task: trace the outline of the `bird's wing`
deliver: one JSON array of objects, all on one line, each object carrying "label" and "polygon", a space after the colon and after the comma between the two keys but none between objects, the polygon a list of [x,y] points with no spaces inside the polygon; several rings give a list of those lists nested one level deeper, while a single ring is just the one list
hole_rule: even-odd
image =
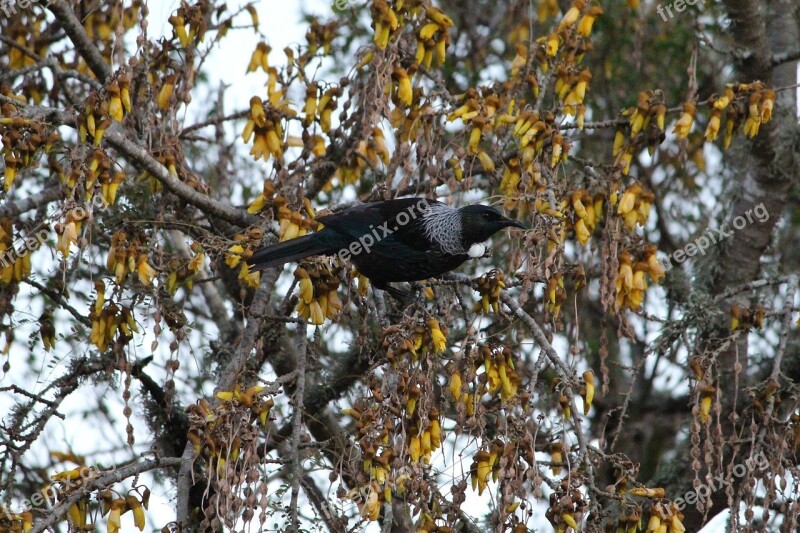
[{"label": "bird's wing", "polygon": [[337,232],[348,235],[355,240],[371,233],[375,240],[382,241],[387,240],[386,245],[390,246],[394,244],[402,245],[422,251],[429,249],[431,244],[425,236],[424,230],[421,225],[423,212],[431,205],[440,203],[433,200],[429,200],[422,198],[403,198],[385,201],[360,204],[335,214],[319,217],[318,221]]}]

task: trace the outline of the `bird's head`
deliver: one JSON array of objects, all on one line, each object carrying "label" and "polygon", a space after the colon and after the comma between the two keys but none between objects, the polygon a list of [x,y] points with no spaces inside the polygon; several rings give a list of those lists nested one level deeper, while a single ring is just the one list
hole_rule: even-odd
[{"label": "bird's head", "polygon": [[482,205],[469,205],[460,209],[462,228],[462,237],[466,245],[483,242],[488,239],[498,231],[507,227],[514,227],[526,229],[526,226],[517,220],[507,218],[495,208]]}]

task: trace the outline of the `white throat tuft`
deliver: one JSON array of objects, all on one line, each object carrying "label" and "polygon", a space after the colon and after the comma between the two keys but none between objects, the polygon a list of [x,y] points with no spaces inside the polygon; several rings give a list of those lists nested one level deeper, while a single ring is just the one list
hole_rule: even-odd
[{"label": "white throat tuft", "polygon": [[471,246],[467,252],[470,258],[479,258],[483,256],[486,252],[486,248],[485,244],[481,243],[476,243]]}]

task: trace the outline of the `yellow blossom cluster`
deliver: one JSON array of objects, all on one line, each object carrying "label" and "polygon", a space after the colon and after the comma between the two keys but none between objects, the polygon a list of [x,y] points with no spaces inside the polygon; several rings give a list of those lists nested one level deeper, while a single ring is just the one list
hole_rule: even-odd
[{"label": "yellow blossom cluster", "polygon": [[695,119],[697,108],[695,102],[690,101],[688,102],[684,102],[682,106],[683,110],[671,133],[675,133],[679,139],[686,138],[691,131]]},{"label": "yellow blossom cluster", "polygon": [[475,281],[475,289],[479,292],[481,299],[473,305],[472,311],[487,314],[492,310],[497,314],[499,311],[499,299],[501,291],[506,287],[504,280],[504,273],[494,268],[493,270],[482,276]]},{"label": "yellow blossom cluster", "polygon": [[616,164],[619,165],[624,175],[628,175],[633,157],[642,146],[646,145],[650,154],[654,153],[655,149],[665,138],[665,119],[667,108],[664,102],[664,93],[659,90],[646,90],[639,93],[637,97],[637,105],[626,109],[621,112],[621,117],[628,117],[625,125],[617,128],[612,149],[612,154],[616,159]]},{"label": "yellow blossom cluster", "polygon": [[109,4],[107,9],[95,9],[82,18],[83,25],[90,40],[97,42],[98,41],[107,42],[113,37],[119,26],[124,30],[128,30],[134,27],[140,21],[140,11],[142,4],[142,0],[133,0],[129,6],[121,10],[115,6]]},{"label": "yellow blossom cluster", "polygon": [[158,273],[149,263],[146,250],[142,249],[142,241],[139,235],[129,240],[127,232],[123,230],[118,230],[112,235],[111,244],[107,258],[106,267],[114,274],[117,285],[121,283],[127,273],[136,273],[140,282],[145,286],[149,286]]},{"label": "yellow blossom cluster", "polygon": [[[104,86],[103,90],[90,94],[84,107],[78,115],[77,120],[80,142],[86,142],[90,136],[95,146],[99,146],[105,131],[111,126],[112,121],[121,122],[126,114],[131,112],[132,104],[130,93],[130,74],[125,70],[121,70]],[[159,93],[159,101],[163,97]]]},{"label": "yellow blossom cluster", "polygon": [[[567,160],[571,144],[559,131],[555,123],[555,116],[552,112],[539,113],[530,109],[524,109],[515,113],[515,100],[511,99],[506,102],[490,88],[484,88],[479,91],[471,87],[463,96],[460,106],[447,115],[448,122],[460,119],[467,129],[467,151],[479,159],[484,172],[494,172],[496,166],[492,157],[480,144],[492,133],[499,137],[509,128],[519,143],[520,155],[509,158],[505,163],[500,188],[506,198],[505,203],[507,208],[514,208],[521,199],[519,188],[524,172],[531,176],[531,183],[536,184],[542,181],[541,165],[547,164],[552,168]],[[457,176],[461,172],[458,160],[449,162]]]},{"label": "yellow blossom cluster", "polygon": [[634,262],[634,257],[630,251],[624,250],[619,255],[619,268],[616,280],[616,295],[615,310],[625,309],[638,310],[641,306],[648,285],[645,275],[649,276],[654,283],[658,283],[665,275],[665,269],[658,260],[656,254],[656,249],[654,245],[648,244],[644,248],[638,260]]},{"label": "yellow blossom cluster", "polygon": [[701,423],[705,425],[710,421],[710,415],[713,404],[718,392],[716,387],[707,383],[702,385],[702,383],[698,385],[699,399],[699,409],[697,413],[699,416]]},{"label": "yellow blossom cluster", "polygon": [[125,180],[125,173],[114,169],[114,162],[102,148],[97,148],[89,151],[82,165],[73,165],[70,172],[66,173],[60,165],[51,163],[51,169],[57,173],[61,182],[69,188],[74,189],[81,183],[85,191],[85,198],[87,202],[91,201],[95,195],[102,199],[103,205],[107,206],[115,204],[118,189]]},{"label": "yellow blossom cluster", "polygon": [[[60,140],[60,136],[56,130],[49,131],[43,123],[19,117],[9,117],[0,118],[0,138],[2,142],[2,153],[5,166],[4,175],[4,188],[7,193],[14,183],[20,169],[36,166],[42,149],[46,154],[50,152],[54,144]],[[0,94],[16,99],[8,87],[4,86],[0,90]]]},{"label": "yellow blossom cluster", "polygon": [[[535,51],[535,58],[543,74],[547,72],[560,51],[570,64],[580,63],[586,52],[593,47],[589,39],[596,18],[604,13],[600,5],[594,3],[587,8],[587,2],[583,0],[574,0],[571,6],[564,15],[555,31],[536,40],[537,47]],[[546,14],[554,14],[558,12],[558,5],[545,6]]]},{"label": "yellow blossom cluster", "polygon": [[567,294],[564,283],[564,279],[560,272],[555,272],[547,281],[547,286],[544,301],[547,310],[556,320],[560,314],[561,307],[567,298]]},{"label": "yellow blossom cluster", "polygon": [[594,231],[598,223],[603,219],[605,194],[601,192],[593,196],[586,189],[579,189],[572,193],[570,199],[575,215],[573,226],[575,236],[581,245],[586,245],[591,235]]},{"label": "yellow blossom cluster", "polygon": [[[431,132],[435,114],[433,104],[429,98],[423,99],[423,87],[416,87],[411,90],[410,105],[406,105],[398,98],[398,91],[392,91],[392,101],[395,105],[390,112],[389,119],[391,126],[396,130],[395,135],[399,142],[411,142]],[[417,66],[413,65],[409,68],[413,70]]]},{"label": "yellow blossom cluster", "polygon": [[[433,409],[429,411],[427,424],[423,428],[419,428],[412,426],[407,434],[408,439],[407,450],[409,456],[412,462],[417,462],[421,459],[425,464],[429,464],[432,454],[441,446],[442,436],[438,410]],[[416,402],[416,398],[409,394],[409,402]],[[407,410],[406,413],[408,417],[412,416],[414,410]]]},{"label": "yellow blossom cluster", "polygon": [[289,201],[283,196],[275,196],[274,181],[264,181],[262,192],[251,203],[248,208],[248,213],[255,214],[267,207],[271,208],[274,218],[279,223],[279,242],[289,240],[306,235],[312,229],[316,228],[318,224],[315,219],[316,213],[308,198],[303,198],[303,208],[308,216],[304,216],[300,211],[293,211],[289,206]]},{"label": "yellow blossom cluster", "polygon": [[514,443],[505,443],[499,438],[493,441],[489,444],[488,449],[482,448],[477,451],[473,457],[473,461],[470,467],[470,473],[472,489],[478,491],[479,495],[484,491],[490,480],[496,483],[500,474],[500,459],[505,456],[512,457],[516,455]]},{"label": "yellow blossom cluster", "polygon": [[233,236],[236,243],[228,248],[225,255],[225,263],[232,269],[240,266],[238,278],[241,283],[252,288],[257,288],[260,282],[260,272],[251,272],[248,263],[241,260],[249,258],[252,254],[252,248],[259,247],[265,233],[259,228],[253,227],[244,232]]},{"label": "yellow blossom cluster", "polygon": [[[504,169],[500,184],[499,189],[505,198],[503,206],[507,209],[514,209],[519,207],[522,212],[523,208],[522,205],[521,192],[519,189],[522,179],[522,171],[519,157],[512,157],[505,162]],[[541,176],[541,169],[533,169],[532,175],[536,175]],[[518,216],[524,216],[521,211]]]},{"label": "yellow blossom cluster", "polygon": [[[252,386],[243,391],[237,383],[232,391],[220,391],[215,394],[220,403],[213,408],[204,398],[186,408],[190,426],[187,437],[195,452],[206,461],[207,472],[214,472],[220,477],[225,477],[228,464],[236,467],[243,449],[249,446],[257,440],[259,431],[268,428],[269,416],[275,401],[270,397],[266,397],[264,386]],[[231,427],[238,428],[232,438]]]},{"label": "yellow blossom cluster", "polygon": [[[207,28],[208,12],[211,6],[206,2],[198,2],[191,5],[187,3],[180,6],[175,13],[168,18],[168,22],[172,25],[174,36],[177,37],[183,47],[187,47],[193,44],[203,42]],[[257,19],[253,22],[257,25]]]},{"label": "yellow blossom cluster", "polygon": [[[370,9],[374,31],[374,43],[380,49],[385,49],[388,45],[389,41],[400,33],[405,25],[407,20],[411,20],[419,17],[422,13],[422,0],[373,0]],[[440,13],[438,9],[432,8]]]},{"label": "yellow blossom cluster", "polygon": [[10,71],[15,71],[36,65],[36,59],[29,54],[25,54],[23,50],[29,50],[40,57],[46,57],[48,53],[48,48],[53,39],[41,34],[42,24],[45,20],[45,12],[38,11],[34,12],[28,12],[25,17],[20,14],[10,18],[9,24],[4,27],[4,36],[19,46],[7,46],[8,67]]},{"label": "yellow blossom cluster", "polygon": [[[129,511],[133,513],[134,525],[142,532],[146,524],[144,511],[148,508],[150,491],[145,487],[140,494],[137,489],[132,490],[124,497],[109,489],[103,490],[97,494],[97,500],[100,505],[99,513],[104,518],[107,514],[107,533],[117,533],[120,529],[120,516]],[[54,482],[65,483],[69,493],[80,488],[100,471],[96,466],[86,466],[79,457],[69,454],[63,454],[59,452],[52,452],[53,457],[68,457],[70,461],[76,462],[79,466],[75,468],[53,474],[51,478]],[[88,522],[89,517],[93,514],[90,509],[90,502],[88,497],[84,497],[70,505],[67,516],[71,525],[81,531],[95,530],[95,524]],[[22,531],[29,530],[24,527]]]},{"label": "yellow blossom cluster", "polygon": [[568,479],[565,479],[554,493],[550,496],[550,505],[546,511],[545,516],[558,533],[564,533],[567,531],[581,531],[580,523],[588,507],[588,502],[580,491],[574,488],[571,490]]},{"label": "yellow blossom cluster", "polygon": [[751,328],[762,329],[766,311],[762,305],[754,305],[748,308],[737,302],[732,305],[730,310],[731,318],[731,323],[730,328],[732,332],[740,329],[747,331]]},{"label": "yellow blossom cluster", "polygon": [[507,401],[516,396],[521,380],[520,376],[515,370],[512,351],[506,346],[501,348],[494,346],[484,345],[481,349],[486,380],[486,391],[490,396],[494,396],[499,392],[502,400]]},{"label": "yellow blossom cluster", "polygon": [[56,223],[54,227],[57,237],[56,250],[61,253],[64,260],[68,258],[72,244],[76,244],[78,240],[78,236],[81,232],[82,224],[86,214],[84,210],[76,208],[66,212],[64,221]]},{"label": "yellow blossom cluster", "polygon": [[[651,508],[648,522],[644,530],[645,533],[684,533],[686,529],[682,522],[684,515],[680,510],[682,506],[680,507],[674,503],[666,503],[658,500]],[[652,491],[653,495],[648,497],[663,499],[663,495],[664,489],[646,489]],[[626,525],[632,525],[633,519],[636,515],[633,513],[627,517]],[[637,520],[637,525],[641,528]],[[620,527],[619,521],[617,526]]]},{"label": "yellow blossom cluster", "polygon": [[56,340],[56,333],[53,318],[52,310],[46,309],[39,318],[39,330],[43,345],[46,351],[48,351],[55,346]]},{"label": "yellow blossom cluster", "polygon": [[[309,28],[306,33],[306,38],[308,49],[308,55],[312,56],[321,48],[324,55],[329,55],[331,51],[332,42],[336,35],[336,30],[338,25],[337,21],[333,20],[323,24],[315,18],[309,23]],[[290,56],[289,52],[285,50],[288,56]]]},{"label": "yellow blossom cluster", "polygon": [[164,285],[169,294],[174,295],[181,286],[185,286],[187,289],[191,290],[193,286],[193,281],[196,275],[204,268],[206,256],[202,245],[198,242],[193,242],[190,247],[193,254],[188,264],[177,258],[170,260],[166,270],[168,273]]},{"label": "yellow blossom cluster", "polygon": [[14,282],[20,282],[31,274],[31,252],[34,250],[24,250],[19,254],[14,247],[13,238],[13,227],[11,219],[7,217],[0,219],[0,285],[8,285]]},{"label": "yellow blossom cluster", "polygon": [[485,371],[477,376],[478,380],[471,393],[469,386],[465,387],[461,371],[452,363],[448,365],[446,370],[450,376],[448,386],[451,395],[455,401],[463,404],[467,417],[474,416],[476,404],[485,393],[494,396],[499,394],[502,401],[506,402],[516,397],[521,383],[521,379],[514,366],[513,355],[509,347],[483,345],[480,351],[480,357],[473,362],[476,372],[482,365]]},{"label": "yellow blossom cluster", "polygon": [[[429,463],[433,452],[439,448],[443,439],[439,412],[435,407],[422,414],[417,407],[417,400],[422,393],[414,377],[406,373],[399,375],[397,394],[390,399],[383,396],[380,385],[374,381],[370,386],[374,402],[361,397],[349,408],[342,409],[342,413],[354,418],[364,472],[369,474],[367,485],[350,491],[349,497],[360,496],[358,503],[362,517],[369,520],[376,520],[381,502],[392,502],[393,494],[404,495],[407,489],[406,482],[410,480],[408,468],[396,470],[397,457],[394,446],[389,445],[397,438],[402,438],[405,443],[405,456],[413,463]],[[394,406],[388,410],[383,409],[387,402],[406,401],[405,414]],[[397,436],[393,434],[396,428],[402,428],[403,436]],[[405,417],[402,424],[398,423],[398,417]]]},{"label": "yellow blossom cluster", "polygon": [[582,377],[583,379],[583,383],[580,389],[579,393],[583,400],[584,404],[584,415],[588,415],[592,404],[595,392],[595,377],[592,370],[583,371]]},{"label": "yellow blossom cluster", "polygon": [[296,268],[294,275],[299,287],[299,298],[297,306],[297,311],[300,317],[314,325],[322,325],[326,318],[332,320],[342,311],[342,303],[337,293],[340,283],[338,276],[341,266],[332,269],[328,266],[317,263],[312,264],[306,263]]},{"label": "yellow blossom cluster", "polygon": [[417,33],[417,47],[415,57],[416,64],[421,65],[428,69],[431,67],[432,62],[435,56],[437,64],[441,65],[445,63],[446,55],[446,50],[450,43],[450,37],[447,29],[453,25],[453,21],[439,9],[433,6],[428,6],[426,9],[425,23],[420,27]]},{"label": "yellow blossom cluster", "polygon": [[135,321],[132,308],[118,305],[112,301],[105,301],[105,284],[100,280],[96,280],[95,287],[97,294],[94,302],[90,309],[89,317],[91,324],[90,342],[96,346],[100,352],[105,351],[118,333],[117,341],[123,344],[127,344],[132,339],[133,333],[140,333]]},{"label": "yellow blossom cluster", "polygon": [[645,225],[650,213],[652,205],[655,200],[655,195],[650,191],[643,188],[640,183],[636,182],[625,190],[618,204],[616,190],[611,197],[611,204],[617,207],[617,214],[623,218],[626,227],[629,231],[633,231],[637,224],[641,226]]},{"label": "yellow blossom cluster", "polygon": [[722,112],[726,111],[726,125],[723,148],[727,149],[731,143],[733,135],[744,120],[744,133],[747,137],[751,138],[757,135],[761,124],[766,123],[771,119],[777,93],[772,89],[768,89],[763,82],[758,81],[748,84],[742,83],[728,84],[723,95],[715,94],[708,98],[709,112],[709,121],[704,135],[706,140],[710,142],[717,138],[721,126]]},{"label": "yellow blossom cluster", "polygon": [[433,318],[429,318],[426,322],[427,328],[416,327],[415,334],[414,347],[417,351],[426,345],[430,351],[436,354],[443,353],[447,347],[446,334],[441,328],[438,321]]},{"label": "yellow blossom cluster", "polygon": [[252,54],[246,71],[247,73],[254,72],[260,67],[266,73],[270,72],[269,58],[268,58],[271,48],[269,45],[262,41],[262,42],[257,43],[256,47]]},{"label": "yellow blossom cluster", "polygon": [[[119,496],[115,498],[113,492],[109,490],[103,491],[98,495],[98,499],[102,504],[101,516],[108,514],[107,523],[107,533],[118,533],[121,529],[121,516],[130,511],[133,516],[135,526],[142,532],[146,526],[145,511],[149,505],[149,489],[145,489],[141,498],[137,498],[133,490],[123,498]],[[86,512],[85,505],[78,509],[76,514],[70,507],[70,519],[82,530],[93,530],[92,524],[85,524]],[[76,518],[84,522],[77,523]]]},{"label": "yellow blossom cluster", "polygon": [[559,100],[564,103],[564,114],[567,116],[576,116],[576,123],[579,129],[583,130],[584,126],[584,117],[586,109],[584,101],[588,83],[592,79],[592,75],[588,67],[575,72],[576,68],[571,66],[560,65],[556,71],[556,79],[554,89]]},{"label": "yellow blossom cluster", "polygon": [[402,362],[403,358],[408,357],[414,362],[418,361],[421,355],[434,354],[441,354],[447,349],[447,329],[440,326],[439,321],[432,317],[423,322],[419,322],[414,327],[410,335],[400,325],[391,325],[383,330],[381,345],[387,351],[387,359],[394,364]]},{"label": "yellow blossom cluster", "polygon": [[247,122],[241,136],[245,143],[249,142],[254,133],[255,135],[250,154],[257,160],[271,156],[278,160],[282,160],[284,150],[282,141],[284,134],[281,124],[281,117],[279,113],[271,109],[269,115],[265,112],[264,104],[259,96],[253,96],[250,101],[250,110]]},{"label": "yellow blossom cluster", "polygon": [[25,511],[21,513],[13,513],[5,509],[6,519],[6,531],[10,533],[28,533],[32,528],[34,524],[33,515],[32,511]]},{"label": "yellow blossom cluster", "polygon": [[327,191],[331,189],[335,180],[344,185],[356,183],[361,177],[364,171],[371,167],[375,168],[381,163],[388,165],[390,158],[390,154],[386,145],[383,131],[379,128],[373,128],[369,138],[360,140],[352,151],[344,157],[324,189]]},{"label": "yellow blossom cluster", "polygon": [[342,88],[337,86],[328,88],[317,100],[318,87],[316,83],[308,83],[306,90],[306,97],[304,109],[304,124],[307,126],[318,119],[322,131],[326,133],[330,131],[332,112],[338,108],[337,100],[342,94]]},{"label": "yellow blossom cluster", "polygon": [[[130,95],[130,74],[123,70],[113,79],[106,84],[105,89],[108,101],[108,113],[112,119],[118,122],[122,122],[125,113],[130,113],[132,106]],[[87,112],[87,121],[88,119],[88,110]]]}]

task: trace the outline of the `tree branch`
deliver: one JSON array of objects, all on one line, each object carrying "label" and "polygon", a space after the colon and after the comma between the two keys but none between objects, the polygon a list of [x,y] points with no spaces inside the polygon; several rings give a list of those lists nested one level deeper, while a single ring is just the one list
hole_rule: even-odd
[{"label": "tree branch", "polygon": [[23,213],[33,210],[57,200],[63,199],[65,195],[63,190],[60,185],[45,189],[34,195],[16,200],[10,200],[0,206],[0,218],[11,217],[15,217]]},{"label": "tree branch", "polygon": [[158,468],[179,466],[181,458],[157,458],[139,463],[139,462],[107,472],[79,487],[50,511],[43,520],[35,523],[30,533],[41,533],[54,524],[68,512],[69,508],[94,490],[101,489],[122,481],[130,477]]},{"label": "tree branch", "polygon": [[94,44],[87,34],[81,23],[76,16],[72,8],[63,0],[51,0],[46,6],[54,15],[57,22],[61,26],[91,70],[101,82],[105,82],[112,74],[112,70],[103,57],[99,50]]}]

